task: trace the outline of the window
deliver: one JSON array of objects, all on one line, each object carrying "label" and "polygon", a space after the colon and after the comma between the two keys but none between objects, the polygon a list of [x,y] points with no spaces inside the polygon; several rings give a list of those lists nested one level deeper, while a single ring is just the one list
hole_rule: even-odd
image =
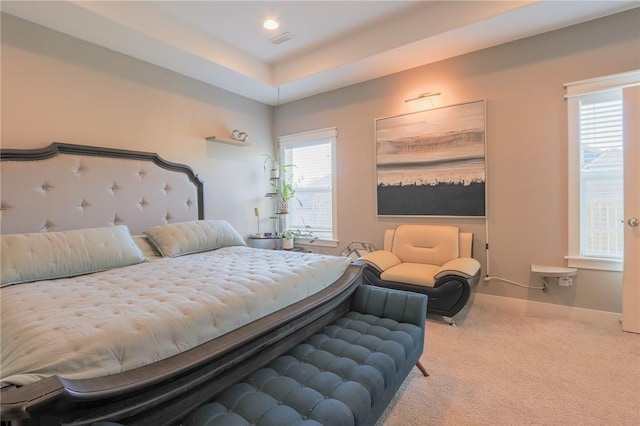
[{"label": "window", "polygon": [[569,253],[567,257],[569,266],[605,270],[621,270],[623,254],[623,205],[624,201],[623,148],[623,101],[622,88],[638,83],[638,72],[634,72],[566,84],[568,107],[569,139]]},{"label": "window", "polygon": [[622,89],[613,89],[605,92],[581,96],[579,109],[580,131],[580,187],[581,211],[580,226],[581,230],[580,253],[581,257],[612,258],[621,259],[623,254],[623,138],[622,115]]},{"label": "window", "polygon": [[335,128],[331,128],[279,137],[279,142],[283,164],[293,166],[286,168],[288,180],[294,184],[296,190],[295,195],[298,201],[289,202],[289,213],[285,219],[286,223],[285,228],[293,230],[310,231],[319,239],[314,244],[337,246],[336,229],[335,178],[335,143],[337,132]]}]

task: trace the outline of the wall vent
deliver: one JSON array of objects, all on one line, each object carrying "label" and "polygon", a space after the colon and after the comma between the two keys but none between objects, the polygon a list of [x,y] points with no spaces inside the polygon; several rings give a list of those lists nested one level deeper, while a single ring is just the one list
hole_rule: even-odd
[{"label": "wall vent", "polygon": [[269,40],[272,43],[278,45],[294,38],[294,35],[289,32],[285,32]]}]

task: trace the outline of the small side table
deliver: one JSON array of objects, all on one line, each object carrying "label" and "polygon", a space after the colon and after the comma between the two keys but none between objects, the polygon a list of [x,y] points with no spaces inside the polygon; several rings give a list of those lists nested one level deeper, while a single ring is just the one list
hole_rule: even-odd
[{"label": "small side table", "polygon": [[294,247],[290,249],[286,249],[282,247],[282,242],[283,238],[278,236],[251,235],[249,238],[251,248],[258,248],[267,249],[288,251],[295,252],[305,252],[305,249],[301,247]]},{"label": "small side table", "polygon": [[282,238],[278,236],[251,235],[249,238],[249,241],[252,248],[273,249],[282,249]]}]

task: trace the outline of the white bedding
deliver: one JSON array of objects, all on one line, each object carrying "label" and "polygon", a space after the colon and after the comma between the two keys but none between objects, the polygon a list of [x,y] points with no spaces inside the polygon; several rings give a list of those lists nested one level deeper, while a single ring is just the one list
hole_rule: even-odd
[{"label": "white bedding", "polygon": [[92,378],[122,372],[172,356],[226,333],[316,293],[335,281],[344,273],[350,262],[350,258],[280,251],[264,250],[237,246],[175,258],[161,258],[149,262],[71,278],[14,285],[1,289],[1,362],[2,386],[10,384],[25,385],[53,375],[71,379]]}]

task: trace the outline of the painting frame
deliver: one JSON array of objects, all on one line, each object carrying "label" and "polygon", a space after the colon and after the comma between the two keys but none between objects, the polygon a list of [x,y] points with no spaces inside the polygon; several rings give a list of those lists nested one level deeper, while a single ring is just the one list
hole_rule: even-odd
[{"label": "painting frame", "polygon": [[478,100],[382,118],[374,119],[375,144],[376,194],[377,216],[444,217],[486,218],[486,100]]}]

